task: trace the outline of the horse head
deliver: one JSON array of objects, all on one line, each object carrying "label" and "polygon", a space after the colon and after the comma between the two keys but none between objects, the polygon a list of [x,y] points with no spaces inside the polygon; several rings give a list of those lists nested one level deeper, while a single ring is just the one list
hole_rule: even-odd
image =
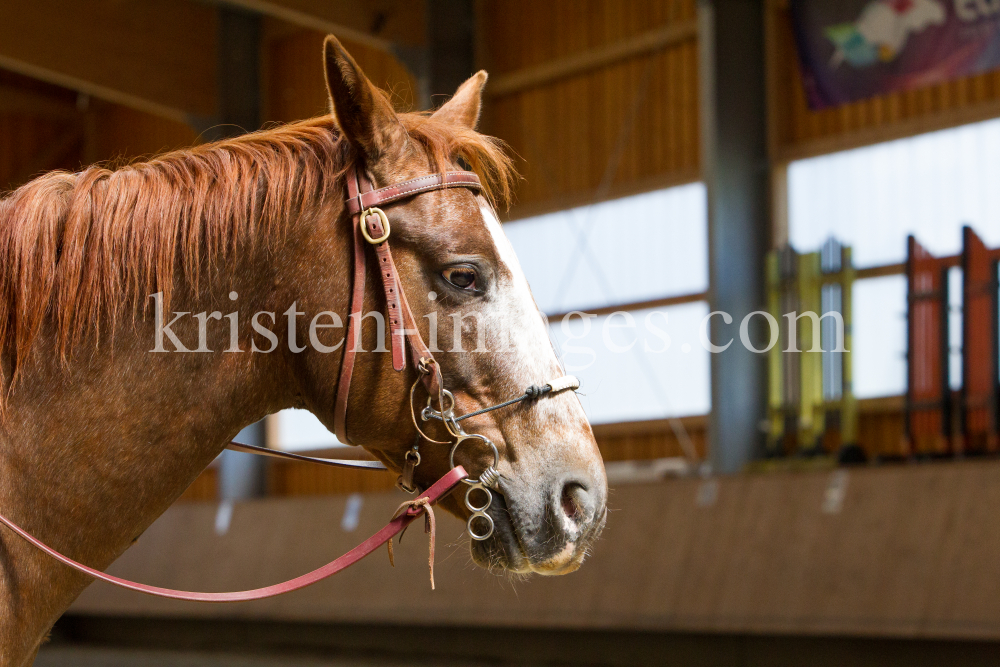
[{"label": "horse head", "polygon": [[[398,271],[400,290],[412,310],[413,322],[431,350],[444,387],[453,395],[454,415],[467,414],[521,395],[528,386],[543,386],[563,376],[541,315],[511,246],[500,226],[489,191],[459,187],[425,192],[385,207],[393,261]],[[581,405],[573,391],[563,391],[463,420],[460,427],[481,437],[467,439],[453,456],[475,477],[495,462],[490,442],[496,445],[497,492],[488,512],[496,529],[488,539],[471,543],[476,563],[524,573],[561,574],[577,569],[605,523],[607,488],[602,458]],[[452,99],[431,115],[397,115],[385,95],[372,85],[340,43],[331,37],[325,44],[326,75],[333,115],[364,178],[377,188],[470,165],[487,180],[502,181],[510,166],[495,142],[475,132],[487,73],[479,72],[462,85]],[[452,435],[440,420],[425,420],[424,405],[446,408],[419,383],[419,372],[413,363],[396,373],[374,318],[364,318],[346,414],[349,442],[366,448],[393,470],[402,470],[416,443],[421,462],[411,471],[414,485],[426,487],[448,470]],[[301,270],[311,273],[299,303],[324,303],[326,291],[342,289],[351,264],[343,249],[353,224],[351,212],[344,207],[337,218],[315,226]],[[302,364],[302,403],[333,431],[340,354],[319,354],[309,349]],[[364,313],[384,312],[387,304],[375,269],[368,270]],[[443,507],[467,520],[471,510],[454,494]]]}]

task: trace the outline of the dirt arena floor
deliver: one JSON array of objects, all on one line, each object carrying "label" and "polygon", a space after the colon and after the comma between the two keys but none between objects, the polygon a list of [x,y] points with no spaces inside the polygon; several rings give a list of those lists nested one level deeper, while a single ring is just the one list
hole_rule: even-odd
[{"label": "dirt arena floor", "polygon": [[35,667],[524,667],[630,667],[656,665],[687,667],[883,667],[934,667],[948,665],[995,667],[1000,664],[1000,642],[964,640],[888,639],[840,636],[809,636],[540,629],[364,625],[315,625],[252,621],[213,621],[189,619],[78,618],[65,616],[55,627],[51,642],[40,653]]}]

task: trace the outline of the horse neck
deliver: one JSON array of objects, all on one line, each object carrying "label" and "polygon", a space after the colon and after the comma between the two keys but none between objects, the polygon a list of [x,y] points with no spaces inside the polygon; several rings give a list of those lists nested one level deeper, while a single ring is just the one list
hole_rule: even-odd
[{"label": "horse neck", "polygon": [[[281,267],[302,265],[287,255],[309,247],[302,240],[312,232],[293,223],[278,245],[228,265],[194,296],[189,289],[176,288],[164,324],[177,312],[188,312],[171,329],[187,348],[198,347],[200,323],[193,314],[239,311],[239,353],[223,353],[231,344],[228,319],[208,320],[206,344],[214,353],[155,352],[156,323],[151,311],[133,326],[118,325],[112,339],[103,333],[97,346],[88,342],[77,348],[67,368],[56,358],[54,332],[44,331],[34,360],[10,395],[0,429],[0,512],[55,548],[80,561],[102,569],[112,562],[172,503],[242,428],[293,403],[296,379],[289,377],[287,330],[281,314],[291,303],[297,276],[283,275]],[[0,552],[17,557],[0,561],[0,617],[19,580],[47,581],[27,615],[43,626],[53,621],[89,581],[33,550],[10,533],[0,530]],[[280,342],[273,354],[251,354],[252,312],[275,312],[278,320],[272,327]],[[5,629],[0,621],[0,643],[6,633],[32,632],[31,628]],[[346,246],[334,251],[346,256]],[[342,302],[347,303],[345,279]]]}]

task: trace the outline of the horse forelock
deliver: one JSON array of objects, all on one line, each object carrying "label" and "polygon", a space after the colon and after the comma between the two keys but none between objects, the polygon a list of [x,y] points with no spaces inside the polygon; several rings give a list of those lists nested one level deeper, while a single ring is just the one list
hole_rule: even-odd
[{"label": "horse forelock", "polygon": [[[338,182],[355,157],[354,150],[340,133],[332,116],[324,116],[167,154],[112,170],[97,164],[77,173],[51,172],[29,182],[0,200],[0,350],[6,358],[10,376],[1,379],[12,388],[47,319],[51,319],[55,348],[63,361],[89,332],[96,336],[101,323],[116,323],[125,311],[145,307],[147,295],[162,292],[164,309],[168,310],[171,294],[181,279],[196,293],[205,267],[230,261],[240,249],[275,243],[289,223],[341,188]],[[502,204],[509,201],[514,170],[501,142],[421,113],[397,115],[401,127],[426,153],[433,168],[442,171],[460,156],[483,178],[490,199]],[[0,394],[0,410],[6,399]]]}]

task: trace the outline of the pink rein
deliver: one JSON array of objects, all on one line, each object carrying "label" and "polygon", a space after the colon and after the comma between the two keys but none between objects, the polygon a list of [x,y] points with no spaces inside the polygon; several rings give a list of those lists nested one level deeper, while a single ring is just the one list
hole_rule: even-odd
[{"label": "pink rein", "polygon": [[[352,550],[316,570],[284,582],[261,588],[243,591],[214,593],[183,591],[146,585],[109,575],[80,563],[51,548],[0,514],[0,521],[28,542],[52,558],[80,572],[102,581],[127,589],[159,597],[189,601],[221,603],[256,600],[274,597],[312,585],[337,573],[356,563],[401,532],[414,520],[422,514],[432,511],[430,507],[454,489],[468,475],[462,466],[456,466],[447,473],[417,498],[404,504],[387,525]],[[433,582],[433,540],[431,546],[431,574]]]}]

